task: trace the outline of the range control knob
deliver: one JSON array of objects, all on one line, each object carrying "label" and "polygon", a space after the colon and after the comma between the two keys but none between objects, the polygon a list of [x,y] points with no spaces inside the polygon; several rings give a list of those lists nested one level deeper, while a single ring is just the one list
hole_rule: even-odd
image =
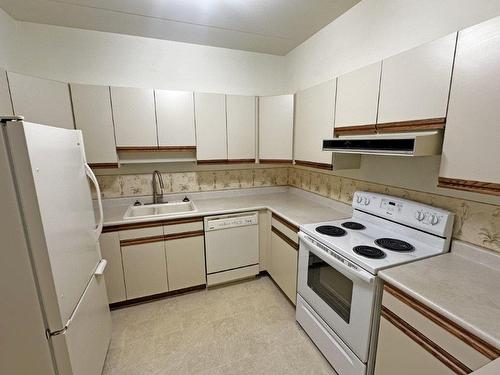
[{"label": "range control knob", "polygon": [[357,203],[361,203],[363,201],[363,197],[362,196],[358,194],[356,197],[356,201]]},{"label": "range control knob", "polygon": [[416,211],[415,213],[415,217],[417,220],[418,221],[423,221],[425,217],[425,215],[423,211]]},{"label": "range control knob", "polygon": [[439,217],[437,215],[433,214],[431,215],[430,216],[429,220],[431,224],[432,225],[436,225],[439,221]]}]

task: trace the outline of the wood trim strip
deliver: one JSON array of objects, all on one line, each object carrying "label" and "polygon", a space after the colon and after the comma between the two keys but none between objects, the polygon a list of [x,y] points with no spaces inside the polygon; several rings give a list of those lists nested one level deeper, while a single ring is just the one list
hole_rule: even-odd
[{"label": "wood trim strip", "polygon": [[271,229],[273,233],[274,233],[289,245],[293,248],[298,251],[299,249],[299,244],[296,243],[283,233],[276,228],[277,227],[272,226]]},{"label": "wood trim strip", "polygon": [[256,159],[228,159],[227,162],[229,164],[240,164],[251,163],[255,163]]},{"label": "wood trim strip", "polygon": [[293,160],[289,159],[259,159],[259,163],[264,164],[293,164]]},{"label": "wood trim strip", "polygon": [[438,187],[448,188],[453,189],[476,192],[481,193],[495,195],[500,195],[500,184],[498,183],[485,182],[470,180],[455,179],[443,177],[438,177]]},{"label": "wood trim strip", "polygon": [[155,235],[157,236],[153,236],[122,240],[120,242],[120,246],[122,247],[136,245],[150,243],[159,242],[163,242],[164,240],[164,235]]},{"label": "wood trim strip", "polygon": [[119,168],[119,164],[117,163],[88,163],[91,168],[94,169],[102,169],[115,168]]},{"label": "wood trim strip", "polygon": [[299,227],[296,225],[291,223],[287,220],[284,218],[273,212],[272,213],[272,218],[273,218],[281,223],[296,233],[300,232],[299,231]]},{"label": "wood trim strip", "polygon": [[159,150],[157,146],[117,146],[116,149],[119,152],[155,152]]},{"label": "wood trim strip", "polygon": [[347,126],[339,127],[335,127],[334,130],[334,136],[345,135],[351,135],[372,134],[376,134],[377,131],[376,124],[370,124],[366,125]]},{"label": "wood trim strip", "polygon": [[446,122],[446,117],[441,118],[435,118],[419,120],[415,120],[395,122],[384,123],[376,124],[377,133],[407,132],[412,131],[420,131],[429,130],[444,129]]},{"label": "wood trim strip", "polygon": [[166,241],[178,239],[187,238],[193,237],[204,236],[204,232],[203,230],[199,230],[197,231],[193,231],[176,233],[172,234],[164,235],[164,240]]},{"label": "wood trim strip", "polygon": [[197,164],[203,165],[204,164],[208,165],[213,164],[227,164],[228,162],[228,160],[226,159],[212,159],[210,160],[197,160]]},{"label": "wood trim strip", "polygon": [[197,149],[196,146],[159,146],[158,149],[158,151],[192,151]]},{"label": "wood trim strip", "polygon": [[488,358],[492,360],[500,357],[500,350],[473,334],[467,331],[449,319],[436,312],[419,301],[391,285],[389,284],[384,284],[384,290],[396,298],[424,316],[442,328],[479,352]]},{"label": "wood trim strip", "polygon": [[154,227],[165,225],[172,225],[189,223],[198,222],[203,222],[203,217],[197,216],[199,217],[195,217],[172,219],[166,219],[153,221],[134,223],[127,223],[107,226],[103,227],[103,233],[118,231],[123,230],[138,229]]},{"label": "wood trim strip", "polygon": [[295,160],[295,164],[301,166],[325,170],[333,170],[333,166],[332,164],[320,163],[307,161],[301,160]]},{"label": "wood trim strip", "polygon": [[125,307],[144,303],[173,296],[190,292],[206,289],[206,284],[203,284],[195,286],[172,291],[141,297],[123,301],[112,303],[109,305],[111,310],[114,310]]},{"label": "wood trim strip", "polygon": [[419,345],[455,373],[461,375],[471,374],[474,371],[472,370],[449,353],[413,327],[401,318],[384,306],[382,305],[381,316]]}]

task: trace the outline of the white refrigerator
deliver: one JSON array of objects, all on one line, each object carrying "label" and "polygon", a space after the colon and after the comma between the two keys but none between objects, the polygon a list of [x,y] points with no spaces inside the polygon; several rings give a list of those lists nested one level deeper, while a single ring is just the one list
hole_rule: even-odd
[{"label": "white refrigerator", "polygon": [[99,199],[99,215],[94,214],[90,185],[92,182],[99,189],[94,175],[86,163],[81,131],[64,129],[24,122],[20,119],[0,118],[0,235],[0,374],[75,375],[94,375],[101,374],[111,335],[111,320],[103,274],[107,263],[101,257],[98,239],[102,228],[102,206]]}]

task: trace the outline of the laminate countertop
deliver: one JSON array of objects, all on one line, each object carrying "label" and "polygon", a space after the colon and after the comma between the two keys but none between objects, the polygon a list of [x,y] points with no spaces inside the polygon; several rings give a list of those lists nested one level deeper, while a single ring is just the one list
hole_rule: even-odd
[{"label": "laminate countertop", "polygon": [[[352,215],[352,208],[348,205],[293,188],[256,188],[252,189],[187,194],[196,207],[197,211],[176,215],[136,219],[123,219],[127,208],[137,199],[133,198],[103,200],[104,218],[104,226],[118,225],[122,224],[202,216],[207,216],[268,209],[297,226],[304,224],[348,218]],[[165,195],[168,201],[181,201],[185,194]],[[146,201],[151,198],[145,197]]]},{"label": "laminate countertop", "polygon": [[434,257],[381,271],[379,275],[385,281],[398,288],[465,329],[500,350],[500,256],[473,245],[458,241],[452,241],[452,252]]}]

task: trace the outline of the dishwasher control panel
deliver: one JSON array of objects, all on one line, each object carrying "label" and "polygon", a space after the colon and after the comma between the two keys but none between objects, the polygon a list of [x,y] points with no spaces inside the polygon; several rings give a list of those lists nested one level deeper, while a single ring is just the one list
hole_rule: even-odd
[{"label": "dishwasher control panel", "polygon": [[226,229],[237,227],[253,225],[258,225],[258,213],[244,213],[246,214],[234,215],[230,215],[211,217],[205,218],[205,231],[210,231]]}]

